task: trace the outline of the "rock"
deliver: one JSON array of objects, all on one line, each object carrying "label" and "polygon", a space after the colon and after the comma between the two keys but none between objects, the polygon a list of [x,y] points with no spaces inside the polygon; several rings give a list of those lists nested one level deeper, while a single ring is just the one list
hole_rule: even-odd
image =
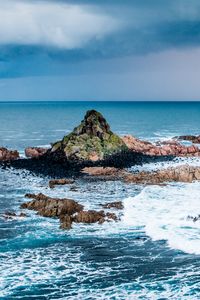
[{"label": "rock", "polygon": [[1,147],[0,148],[0,161],[8,161],[15,160],[19,158],[19,152],[15,150],[8,150],[7,148]]},{"label": "rock", "polygon": [[200,150],[198,147],[194,146],[186,146],[182,145],[176,141],[167,141],[160,143],[156,143],[156,145],[153,144],[146,141],[143,141],[136,138],[130,135],[127,135],[122,138],[128,149],[136,153],[141,153],[146,155],[155,156],[200,156]]},{"label": "rock", "polygon": [[193,143],[198,144],[200,143],[200,134],[199,136],[189,135],[183,135],[185,136],[174,137],[174,139],[189,141]]},{"label": "rock", "polygon": [[47,148],[37,147],[29,147],[25,149],[25,154],[27,158],[38,158],[42,156],[46,153],[47,153],[48,149]]},{"label": "rock", "polygon": [[109,125],[103,116],[98,112],[94,110],[89,110],[86,114],[83,120],[79,126],[74,129],[72,133],[64,137],[62,141],[59,141],[52,145],[52,148],[50,152],[56,155],[65,157],[69,160],[90,161],[97,161],[102,160],[106,157],[127,150],[127,148],[125,144],[120,137],[112,132]]},{"label": "rock", "polygon": [[68,215],[72,215],[77,212],[79,212],[83,210],[83,206],[79,204],[75,201],[70,199],[65,199],[52,198],[45,195],[41,193],[37,195],[33,194],[28,194],[24,195],[28,198],[30,198],[35,199],[29,202],[21,204],[21,208],[25,209],[34,210],[38,212],[38,214],[39,214],[45,217],[59,217],[66,214]]},{"label": "rock", "polygon": [[3,216],[5,219],[9,219],[22,218],[27,217],[27,215],[26,214],[21,212],[19,215],[17,213],[13,212],[5,212],[3,215]]},{"label": "rock", "polygon": [[129,174],[124,178],[125,182],[141,184],[159,184],[165,182],[173,182],[171,181],[180,182],[186,182],[191,183],[191,182],[196,180],[200,180],[200,167],[195,167],[187,165],[183,165],[185,166],[181,166],[174,168],[169,168],[162,170],[161,170],[154,172],[142,172],[135,174]]},{"label": "rock", "polygon": [[113,208],[120,209],[120,210],[124,208],[123,203],[120,201],[116,202],[113,202],[104,204],[101,206],[105,209],[112,209]]},{"label": "rock", "polygon": [[187,218],[188,220],[192,220],[194,222],[200,221],[200,215],[194,217],[192,216],[188,216]]},{"label": "rock", "polygon": [[87,211],[80,211],[73,219],[74,222],[79,223],[89,223],[87,224],[99,222],[102,223],[105,221],[105,215],[104,211],[98,211],[91,210]]},{"label": "rock", "polygon": [[93,176],[113,176],[113,175],[115,176],[119,174],[120,172],[121,174],[121,170],[113,167],[85,167],[81,172],[88,175]]},{"label": "rock", "polygon": [[74,182],[74,180],[68,179],[53,179],[55,180],[50,180],[49,183],[49,187],[52,188],[53,188],[57,185],[64,185],[73,184]]},{"label": "rock", "polygon": [[66,215],[62,215],[60,218],[60,228],[62,229],[66,229],[68,230],[72,228],[72,224],[73,220],[72,216]]}]

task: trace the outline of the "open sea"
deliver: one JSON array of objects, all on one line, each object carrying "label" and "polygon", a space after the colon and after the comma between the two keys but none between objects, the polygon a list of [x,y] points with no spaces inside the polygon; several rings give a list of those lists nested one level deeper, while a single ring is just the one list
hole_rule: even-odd
[{"label": "open sea", "polygon": [[[11,169],[7,170],[0,169],[0,300],[7,300],[40,300],[47,299],[86,300],[101,299],[160,299],[195,300],[200,298],[200,222],[194,222],[187,219],[188,215],[197,216],[200,212],[200,183],[172,183],[166,186],[146,186],[127,184],[120,182],[93,182],[87,183],[80,179],[75,182],[76,191],[71,191],[69,186],[58,187],[52,190],[48,188],[48,178],[30,175],[28,171]],[[24,155],[24,148],[31,146],[47,146],[52,142],[57,141],[79,124],[88,108],[99,110],[109,122],[113,131],[120,135],[131,134],[142,139],[153,141],[166,140],[178,135],[191,134],[200,135],[200,102],[70,102],[21,102],[5,103],[1,102],[0,107],[0,146],[17,149]],[[29,211],[27,218],[17,218],[13,220],[6,220],[1,215],[6,211],[20,212],[19,205],[26,201],[24,197],[25,193],[38,193],[40,192],[52,196],[75,199],[84,205],[86,209],[100,209],[100,204],[122,200],[125,208],[121,213],[121,221],[108,223],[101,225],[74,225],[71,231],[60,231],[58,220],[40,217]],[[131,170],[150,170],[187,163],[200,166],[200,158],[187,158],[166,162],[132,167]]]}]

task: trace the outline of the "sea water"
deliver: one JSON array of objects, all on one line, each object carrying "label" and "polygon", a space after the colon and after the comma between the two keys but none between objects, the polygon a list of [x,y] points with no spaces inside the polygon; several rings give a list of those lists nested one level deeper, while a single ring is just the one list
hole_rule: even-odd
[{"label": "sea water", "polygon": [[[33,175],[24,170],[0,169],[0,299],[42,299],[172,299],[200,299],[200,222],[194,223],[187,215],[196,216],[200,213],[200,186],[198,182],[190,183],[172,183],[166,186],[146,186],[127,184],[120,182],[85,182],[79,179],[75,184],[77,190],[72,192],[68,186],[58,187],[52,190],[48,188],[48,178]],[[30,146],[47,146],[60,139],[82,120],[86,110],[96,109],[103,113],[110,124],[113,131],[121,135],[129,134],[154,142],[186,134],[200,134],[200,103],[191,102],[173,103],[152,102],[148,103],[134,102],[20,102],[18,103],[0,103],[0,145],[19,150],[21,155],[24,155],[24,148]],[[26,201],[23,194],[41,192],[51,196],[71,198],[83,204],[86,209],[100,209],[100,204],[122,200],[125,210],[118,212],[121,222],[87,225],[77,224],[69,231],[59,230],[59,220],[40,217],[33,212],[28,212],[28,218],[4,219],[2,215],[5,211],[19,212],[20,204]],[[130,171],[153,170],[187,163],[200,166],[200,158],[183,158],[168,162],[133,166]]]}]

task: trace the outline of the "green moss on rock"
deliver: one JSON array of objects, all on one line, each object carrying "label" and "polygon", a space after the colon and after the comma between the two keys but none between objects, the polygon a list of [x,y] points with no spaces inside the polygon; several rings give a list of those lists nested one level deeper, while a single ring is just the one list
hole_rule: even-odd
[{"label": "green moss on rock", "polygon": [[62,151],[67,158],[72,160],[76,159],[81,160],[102,160],[107,156],[127,150],[127,147],[120,137],[112,132],[109,125],[103,116],[98,112],[94,110],[89,110],[86,114],[81,124],[74,129],[73,132],[66,136],[64,136],[63,140],[55,143],[52,147],[51,151],[54,152],[58,151]]}]

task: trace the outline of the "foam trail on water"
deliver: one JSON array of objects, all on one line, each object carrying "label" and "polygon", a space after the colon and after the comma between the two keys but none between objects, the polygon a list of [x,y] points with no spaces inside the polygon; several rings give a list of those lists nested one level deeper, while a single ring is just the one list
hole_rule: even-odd
[{"label": "foam trail on water", "polygon": [[126,225],[135,226],[144,226],[145,232],[154,240],[166,240],[171,248],[177,249],[190,254],[200,254],[200,221],[195,222],[192,220],[188,219],[188,216],[198,216],[200,213],[199,197],[200,193],[200,187],[199,183],[194,183],[190,184],[180,184],[165,186],[167,187],[151,186],[145,187],[143,191],[138,195],[134,197],[130,197],[124,200],[124,207],[125,205],[123,221]]}]

